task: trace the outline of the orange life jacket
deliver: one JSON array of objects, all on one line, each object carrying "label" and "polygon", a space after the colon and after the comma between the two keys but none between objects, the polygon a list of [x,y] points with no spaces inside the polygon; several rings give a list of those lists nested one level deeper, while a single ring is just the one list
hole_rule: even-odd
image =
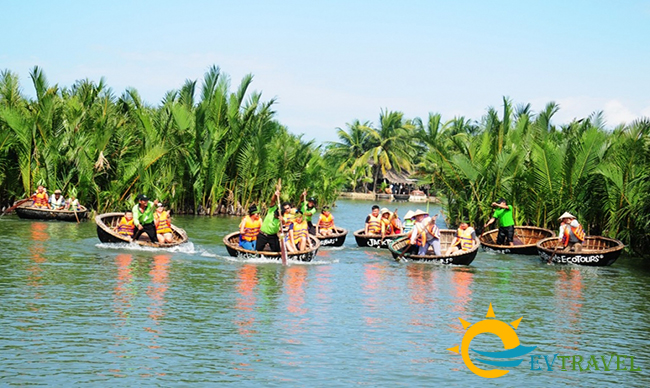
[{"label": "orange life jacket", "polygon": [[388,219],[384,218],[381,218],[381,225],[382,225],[386,235],[390,235],[393,234],[393,231],[391,223]]},{"label": "orange life jacket", "polygon": [[370,214],[368,222],[367,221],[368,227],[368,234],[374,234],[376,235],[381,233],[381,219]]},{"label": "orange life jacket", "polygon": [[418,237],[416,241],[416,245],[420,246],[424,246],[427,240],[427,233],[439,239],[439,229],[435,224],[434,222],[430,222],[428,225],[420,230],[419,233]]},{"label": "orange life jacket", "polygon": [[303,222],[302,223],[298,223],[294,222],[293,225],[293,242],[294,244],[298,244],[302,238],[308,239],[308,226],[307,222],[303,220]]},{"label": "orange life jacket", "polygon": [[334,223],[332,214],[330,212],[330,214],[326,216],[323,214],[320,215],[318,227],[322,230],[331,230],[333,227]]},{"label": "orange life jacket", "polygon": [[402,228],[400,220],[396,217],[394,217],[391,221],[391,228],[393,233],[396,234],[401,234],[402,232]]},{"label": "orange life jacket", "polygon": [[460,229],[460,227],[457,231],[457,235],[456,236],[457,238],[460,242],[460,246],[463,251],[465,251],[469,250],[473,247],[473,243],[472,234],[474,232],[474,228],[469,227],[464,230]]},{"label": "orange life jacket", "polygon": [[129,236],[133,234],[135,226],[134,225],[134,220],[127,221],[125,217],[123,216],[120,220],[117,230],[119,234],[124,235],[129,235]]},{"label": "orange life jacket", "polygon": [[564,232],[562,238],[562,242],[565,247],[568,246],[572,232],[575,236],[581,243],[584,242],[585,237],[585,233],[581,225],[578,225],[578,227],[574,227],[569,225],[565,225]]},{"label": "orange life jacket", "polygon": [[33,195],[34,207],[45,207],[45,208],[49,207],[49,200],[48,196],[46,192],[40,193],[39,194],[38,192]]},{"label": "orange life jacket", "polygon": [[172,233],[171,225],[168,212],[164,211],[160,213],[155,212],[154,216],[154,220],[157,221],[156,232],[159,234]]},{"label": "orange life jacket", "polygon": [[256,240],[261,228],[262,222],[261,218],[254,220],[249,216],[245,216],[243,220],[244,228],[243,235],[241,235],[242,240],[249,241],[254,241]]}]

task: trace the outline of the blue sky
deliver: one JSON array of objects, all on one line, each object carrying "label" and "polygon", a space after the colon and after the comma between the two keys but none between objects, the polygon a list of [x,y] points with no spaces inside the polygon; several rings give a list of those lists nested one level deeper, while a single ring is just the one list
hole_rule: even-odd
[{"label": "blue sky", "polygon": [[233,90],[246,73],[254,74],[253,89],[263,92],[264,99],[277,98],[277,117],[290,131],[318,141],[336,140],[336,129],[356,119],[377,122],[381,109],[403,111],[407,118],[426,117],[429,112],[440,112],[445,121],[459,115],[478,120],[490,105],[499,108],[505,95],[517,103],[531,103],[534,111],[540,111],[549,100],[561,104],[555,122],[559,124],[603,110],[609,126],[650,115],[650,1],[496,1],[184,1],[112,1],[103,3],[84,1],[4,1],[0,2],[3,32],[0,36],[0,69],[8,69],[20,75],[24,93],[33,96],[28,74],[33,65],[42,66],[50,82],[66,86],[83,77],[98,81],[102,75],[118,96],[127,87],[135,87],[149,104],[157,104],[168,90],[180,88],[186,79],[200,79],[213,63],[232,78]]}]

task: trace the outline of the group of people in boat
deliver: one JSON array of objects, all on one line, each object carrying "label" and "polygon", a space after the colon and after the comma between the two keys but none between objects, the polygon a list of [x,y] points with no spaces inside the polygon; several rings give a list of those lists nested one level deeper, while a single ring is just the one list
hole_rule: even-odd
[{"label": "group of people in boat", "polygon": [[32,207],[40,209],[61,210],[80,211],[81,207],[73,191],[66,200],[60,189],[56,189],[53,194],[49,197],[47,190],[43,185],[39,185],[36,192],[33,193],[31,197],[32,203]]},{"label": "group of people in boat", "polygon": [[151,202],[145,194],[141,194],[136,197],[137,202],[131,210],[127,210],[120,220],[114,230],[119,234],[131,240],[137,240],[143,233],[147,235],[152,243],[163,244],[172,243],[174,238],[171,226],[171,219],[169,211],[166,211],[164,205],[156,199]]},{"label": "group of people in boat", "polygon": [[[417,248],[417,255],[427,255],[431,249],[436,256],[441,256],[440,232],[436,224],[437,215],[430,217],[428,213],[421,210],[407,212],[403,224],[397,214],[397,210],[393,212],[386,208],[381,209],[375,205],[365,221],[365,234],[381,236],[382,240],[387,236],[405,233],[409,239],[409,249],[414,255]],[[501,198],[490,205],[495,209],[491,217],[482,229],[486,230],[491,225],[496,222],[498,226],[497,245],[515,245],[514,221],[512,205],[508,205],[505,199]],[[559,233],[561,243],[557,249],[577,252],[581,252],[585,236],[583,228],[572,214],[565,212],[559,219],[561,223]],[[462,221],[457,229],[455,238],[444,254],[448,255],[473,249],[480,241],[474,228],[466,221]]]},{"label": "group of people in boat", "polygon": [[306,189],[301,195],[299,202],[295,207],[289,202],[277,203],[280,196],[280,191],[276,190],[270,202],[270,207],[265,217],[261,219],[259,208],[254,204],[249,207],[248,213],[240,222],[239,246],[245,249],[253,251],[260,251],[269,250],[276,253],[281,251],[281,239],[288,252],[298,252],[308,250],[311,246],[310,234],[322,237],[331,236],[335,229],[334,218],[330,211],[329,206],[323,206],[318,221],[314,226],[313,219],[317,211],[316,204],[316,199],[312,197],[308,198]]}]

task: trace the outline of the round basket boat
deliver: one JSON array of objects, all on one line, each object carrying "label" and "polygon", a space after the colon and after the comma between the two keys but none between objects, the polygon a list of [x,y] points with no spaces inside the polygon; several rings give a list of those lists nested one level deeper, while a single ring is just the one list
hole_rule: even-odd
[{"label": "round basket boat", "polygon": [[537,255],[537,243],[543,239],[555,236],[554,232],[547,229],[531,226],[515,226],[514,237],[514,245],[496,245],[498,233],[498,229],[494,229],[483,233],[479,238],[484,250],[493,252],[514,254],[527,255]]},{"label": "round basket boat", "polygon": [[173,242],[161,244],[157,243],[152,243],[146,234],[147,233],[143,233],[138,240],[132,241],[127,236],[121,235],[114,230],[116,228],[124,214],[120,212],[108,213],[98,215],[94,218],[97,225],[97,234],[101,242],[106,243],[136,243],[139,245],[153,247],[164,248],[173,247],[181,244],[187,242],[188,238],[186,232],[182,229],[173,225],[171,225],[173,237]]},{"label": "round basket boat", "polygon": [[[408,252],[401,256],[403,250],[406,249],[409,242],[408,238],[404,237],[391,242],[388,247],[391,253],[396,260],[402,260],[422,262],[435,262],[440,264],[459,265],[469,265],[476,257],[480,244],[475,244],[472,249],[465,251],[459,251],[451,255],[436,255],[430,250],[431,255],[424,255],[422,256],[415,254],[410,250],[418,247],[411,247]],[[441,252],[446,252],[457,234],[457,230],[446,230],[440,230],[440,238]]]},{"label": "round basket boat", "polygon": [[83,220],[88,217],[88,211],[86,207],[80,206],[80,210],[75,211],[71,210],[55,210],[44,208],[32,207],[31,201],[28,201],[15,208],[15,212],[19,217],[24,219],[47,220],[55,220],[60,221],[75,222]]},{"label": "round basket boat", "polygon": [[586,236],[583,244],[583,248],[581,252],[565,252],[555,248],[560,246],[560,238],[549,238],[541,240],[537,244],[538,253],[541,260],[547,263],[551,261],[557,264],[574,264],[588,266],[610,266],[616,261],[622,252],[625,246],[621,241],[609,238],[598,236]]},{"label": "round basket boat", "polygon": [[383,241],[381,235],[374,235],[372,234],[366,235],[364,229],[361,229],[354,232],[353,234],[357,243],[358,247],[383,248],[387,249],[390,241],[403,237],[407,235],[406,233],[395,235],[391,235],[385,236]]},{"label": "round basket boat", "polygon": [[[281,261],[281,256],[280,252],[262,251],[254,251],[245,249],[239,246],[239,232],[235,232],[229,234],[224,237],[223,241],[230,256],[248,259],[255,258],[266,258]],[[319,240],[314,235],[309,235],[311,247],[304,251],[292,252],[287,252],[287,258],[290,260],[306,262],[311,262],[316,255],[321,245]]]},{"label": "round basket boat", "polygon": [[342,246],[344,243],[348,233],[347,229],[337,227],[332,234],[327,236],[315,235],[315,236],[320,242],[321,247],[328,247],[326,246],[338,247]]}]

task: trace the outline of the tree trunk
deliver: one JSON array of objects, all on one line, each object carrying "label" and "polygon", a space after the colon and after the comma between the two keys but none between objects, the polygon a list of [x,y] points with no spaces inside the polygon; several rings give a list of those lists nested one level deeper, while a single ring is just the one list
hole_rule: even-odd
[{"label": "tree trunk", "polygon": [[375,165],[375,167],[374,165],[375,171],[373,183],[373,188],[372,192],[375,193],[376,193],[376,185],[378,177],[379,170],[379,166]]}]

